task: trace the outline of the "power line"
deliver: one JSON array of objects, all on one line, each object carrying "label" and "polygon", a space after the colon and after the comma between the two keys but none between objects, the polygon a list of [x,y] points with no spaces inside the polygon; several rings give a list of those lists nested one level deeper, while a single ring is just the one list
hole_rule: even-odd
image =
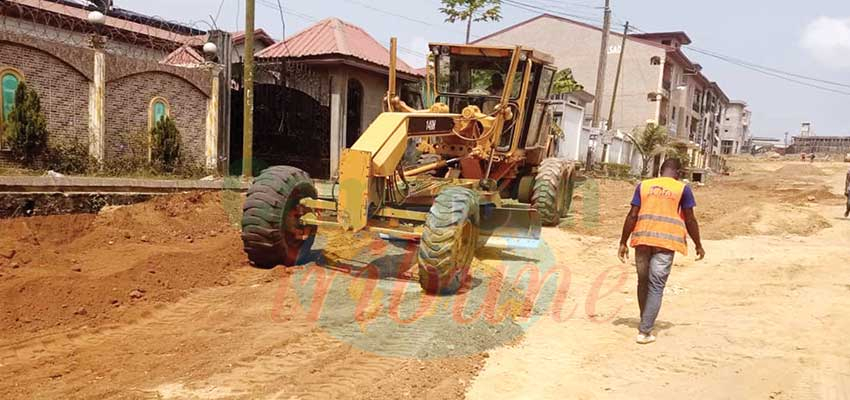
[{"label": "power line", "polygon": [[716,58],[732,60],[738,63],[761,69],[779,74],[786,75],[792,77],[841,87],[850,88],[850,84],[826,80],[794,73],[785,71],[778,69],[756,64],[730,56],[724,55],[717,52],[692,46],[687,46],[687,48],[693,51]]},{"label": "power line", "polygon": [[715,58],[719,59],[728,63],[738,66],[763,74],[805,86],[839,94],[850,96],[850,92],[814,84],[801,80],[792,78],[788,76],[773,72],[769,70],[760,67],[756,67],[748,64],[739,62],[731,58],[711,53],[712,52],[701,51],[690,47],[690,50]]},{"label": "power line", "polygon": [[598,22],[597,18],[593,16],[582,15],[563,12],[561,11],[557,11],[520,1],[512,0],[502,0],[503,3],[513,7],[534,13],[541,13],[548,14],[585,21],[591,21],[595,23]]}]

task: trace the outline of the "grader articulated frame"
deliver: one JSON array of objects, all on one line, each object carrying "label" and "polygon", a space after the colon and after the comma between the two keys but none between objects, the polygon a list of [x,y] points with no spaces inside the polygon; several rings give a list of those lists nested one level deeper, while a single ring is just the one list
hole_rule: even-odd
[{"label": "grader articulated frame", "polygon": [[249,189],[242,220],[244,249],[253,263],[259,266],[294,265],[310,246],[319,226],[334,227],[353,232],[370,231],[391,237],[420,240],[417,256],[420,285],[429,293],[455,293],[465,282],[474,253],[480,245],[506,248],[535,247],[539,244],[541,224],[556,225],[567,213],[572,195],[573,170],[570,164],[553,157],[556,134],[547,100],[555,72],[550,56],[529,49],[470,45],[431,44],[433,63],[429,62],[426,97],[439,100],[425,110],[415,110],[400,100],[396,92],[396,39],[391,40],[389,89],[384,101],[384,110],[350,148],[342,151],[338,178],[329,184],[332,193],[321,198],[309,176],[298,168],[284,166],[272,167],[262,172]]}]

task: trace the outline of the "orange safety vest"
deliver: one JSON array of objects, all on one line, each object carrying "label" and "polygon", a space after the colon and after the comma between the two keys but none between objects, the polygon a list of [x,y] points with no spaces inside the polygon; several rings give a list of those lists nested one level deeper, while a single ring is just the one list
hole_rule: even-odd
[{"label": "orange safety vest", "polygon": [[682,196],[686,185],[672,178],[662,177],[642,181],[640,192],[641,203],[636,226],[631,235],[631,247],[643,245],[657,247],[687,255],[688,248],[686,239],[687,231],[683,216],[679,207]]}]

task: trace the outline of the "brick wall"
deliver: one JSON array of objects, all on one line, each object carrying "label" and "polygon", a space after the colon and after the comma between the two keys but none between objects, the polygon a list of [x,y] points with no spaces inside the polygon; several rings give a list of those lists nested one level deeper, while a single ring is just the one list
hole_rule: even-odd
[{"label": "brick wall", "polygon": [[30,88],[34,89],[40,96],[42,108],[46,116],[50,143],[66,142],[76,139],[87,146],[89,141],[88,122],[89,80],[76,69],[49,53],[30,47],[0,41],[0,70],[4,67],[12,67],[20,71],[24,76],[24,80]]},{"label": "brick wall", "polygon": [[181,135],[181,147],[191,159],[199,163],[204,161],[207,103],[208,97],[195,86],[182,78],[167,72],[153,71],[126,76],[107,83],[105,115],[106,115],[105,152],[106,159],[125,153],[131,135],[148,130],[149,107],[152,99],[157,96],[166,99],[170,106],[170,113]]}]

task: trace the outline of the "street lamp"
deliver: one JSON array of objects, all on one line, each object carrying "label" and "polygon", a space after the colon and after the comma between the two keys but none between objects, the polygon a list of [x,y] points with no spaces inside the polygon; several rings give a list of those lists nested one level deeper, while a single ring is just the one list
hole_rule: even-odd
[{"label": "street lamp", "polygon": [[212,42],[208,42],[203,45],[203,51],[208,61],[213,61],[215,58],[218,52],[218,48],[216,44]]},{"label": "street lamp", "polygon": [[87,18],[88,22],[96,26],[103,26],[106,22],[106,16],[101,12],[97,10],[89,12]]},{"label": "street lamp", "polygon": [[94,10],[88,13],[87,17],[87,21],[92,24],[95,28],[95,33],[96,34],[92,35],[91,42],[92,47],[96,49],[102,49],[105,43],[102,33],[102,28],[106,21],[106,15],[101,12],[102,11]]}]

